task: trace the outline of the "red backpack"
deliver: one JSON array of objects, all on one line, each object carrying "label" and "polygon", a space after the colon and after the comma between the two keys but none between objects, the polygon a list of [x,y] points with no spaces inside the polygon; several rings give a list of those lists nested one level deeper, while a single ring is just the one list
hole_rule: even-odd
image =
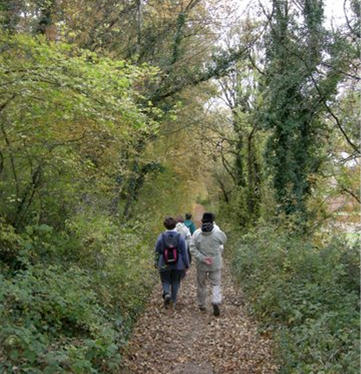
[{"label": "red backpack", "polygon": [[164,233],[162,236],[162,244],[163,252],[162,252],[165,264],[169,265],[173,265],[177,263],[179,256],[179,250],[178,250],[180,234],[179,233],[175,233],[173,234],[165,235]]}]

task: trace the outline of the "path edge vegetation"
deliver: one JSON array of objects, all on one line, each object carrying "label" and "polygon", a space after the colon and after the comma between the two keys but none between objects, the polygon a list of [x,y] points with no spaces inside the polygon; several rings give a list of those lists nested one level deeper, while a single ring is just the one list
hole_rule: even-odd
[{"label": "path edge vegetation", "polygon": [[274,343],[274,352],[280,373],[354,373],[360,370],[360,324],[359,301],[360,290],[359,243],[350,244],[345,237],[306,238],[286,228],[275,225],[263,225],[242,234],[238,232],[232,234],[230,253],[233,274],[244,294],[249,312],[258,321],[260,331],[272,335]]},{"label": "path edge vegetation", "polygon": [[93,373],[116,372],[121,360],[120,352],[131,332],[133,323],[143,309],[154,281],[149,258],[151,237],[156,223],[145,228],[141,217],[128,226],[112,208],[117,202],[112,192],[132,179],[132,168],[137,155],[137,143],[157,130],[156,116],[160,113],[142,103],[141,84],[154,78],[155,70],[146,66],[136,67],[121,61],[115,61],[65,43],[47,42],[43,36],[13,35],[1,31],[0,77],[4,90],[0,109],[2,139],[0,166],[2,199],[0,225],[0,373]]}]

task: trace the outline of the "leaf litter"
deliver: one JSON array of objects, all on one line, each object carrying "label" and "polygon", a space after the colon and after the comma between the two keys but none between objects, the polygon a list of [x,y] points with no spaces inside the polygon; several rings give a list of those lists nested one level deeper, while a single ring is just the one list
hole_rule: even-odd
[{"label": "leaf litter", "polygon": [[161,374],[219,374],[223,373],[246,374],[269,374],[276,373],[278,368],[272,354],[272,342],[269,336],[263,335],[257,331],[257,324],[248,314],[240,291],[235,284],[226,264],[222,274],[222,284],[223,298],[220,317],[214,317],[210,299],[211,291],[209,286],[207,300],[208,304],[207,309],[204,313],[198,309],[196,301],[196,270],[193,266],[182,283],[176,308],[164,309],[160,281],[156,286],[151,296],[147,309],[140,317],[136,325],[130,341],[123,353],[123,361],[120,374],[154,373]]}]

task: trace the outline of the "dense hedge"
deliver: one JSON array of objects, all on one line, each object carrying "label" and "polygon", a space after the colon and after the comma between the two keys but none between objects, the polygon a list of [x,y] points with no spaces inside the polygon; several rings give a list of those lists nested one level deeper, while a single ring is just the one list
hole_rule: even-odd
[{"label": "dense hedge", "polygon": [[321,373],[336,374],[334,373],[353,374],[360,371],[360,326],[359,299],[360,291],[359,252],[357,246],[351,247],[344,241],[334,238],[326,245],[318,247],[309,240],[279,231],[271,227],[256,230],[245,235],[234,250],[234,271],[246,294],[253,312],[259,320],[264,323],[264,327],[274,332],[277,353],[280,363],[280,373],[296,374]]},{"label": "dense hedge", "polygon": [[66,373],[79,374],[115,372],[121,360],[120,350],[126,340],[136,317],[143,307],[150,289],[153,285],[153,272],[149,271],[151,253],[151,248],[134,233],[135,227],[129,229],[118,227],[105,217],[83,216],[70,223],[67,231],[58,234],[50,227],[45,225],[28,227],[26,233],[16,235],[11,227],[4,224],[0,225],[0,330],[0,373]]}]

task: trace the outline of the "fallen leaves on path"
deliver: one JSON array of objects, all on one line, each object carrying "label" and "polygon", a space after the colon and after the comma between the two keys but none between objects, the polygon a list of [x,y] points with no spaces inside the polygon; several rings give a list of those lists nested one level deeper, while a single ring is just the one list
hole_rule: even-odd
[{"label": "fallen leaves on path", "polygon": [[196,299],[195,269],[194,265],[181,286],[178,305],[175,309],[164,309],[161,294],[160,281],[154,291],[146,311],[140,318],[136,326],[131,340],[125,351],[123,366],[120,370],[122,374],[148,373],[167,374],[214,374],[227,373],[248,374],[252,373],[263,374],[270,374],[275,373],[277,368],[273,361],[270,340],[258,333],[256,324],[247,314],[240,295],[236,292],[229,271],[225,267],[222,277],[223,301],[221,307],[221,317],[213,317],[210,301],[207,311],[202,312],[197,308]]}]

